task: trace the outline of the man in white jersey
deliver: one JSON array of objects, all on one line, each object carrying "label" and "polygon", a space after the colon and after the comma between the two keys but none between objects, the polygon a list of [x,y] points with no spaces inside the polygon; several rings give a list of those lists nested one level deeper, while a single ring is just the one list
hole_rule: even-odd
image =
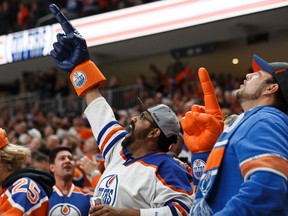
[{"label": "man in white jersey", "polygon": [[88,105],[85,112],[93,131],[93,133],[105,160],[105,170],[95,190],[94,195],[102,197],[103,201],[103,205],[99,205],[91,208],[90,213],[91,216],[98,215],[121,215],[125,216],[134,215],[153,215],[158,216],[181,215],[187,215],[192,204],[192,178],[190,174],[168,155],[166,153],[170,145],[177,142],[177,136],[180,130],[180,124],[177,117],[171,108],[162,104],[147,109],[138,116],[132,118],[130,125],[131,129],[129,134],[116,120],[113,111],[102,95],[99,90],[106,80],[102,73],[90,59],[86,42],[54,4],[49,7],[51,11],[64,30],[64,34],[57,34],[57,41],[53,45],[54,49],[51,51],[51,55],[60,69],[69,72],[72,83],[78,95],[85,98]]}]

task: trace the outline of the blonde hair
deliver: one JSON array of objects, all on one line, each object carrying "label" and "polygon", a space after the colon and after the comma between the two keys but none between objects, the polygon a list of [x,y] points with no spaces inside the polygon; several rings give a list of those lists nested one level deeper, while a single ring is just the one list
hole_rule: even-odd
[{"label": "blonde hair", "polygon": [[7,169],[10,171],[15,171],[20,169],[26,166],[27,159],[31,156],[31,150],[23,146],[9,143],[9,144],[4,147],[0,149],[0,161],[1,163],[6,165]]}]

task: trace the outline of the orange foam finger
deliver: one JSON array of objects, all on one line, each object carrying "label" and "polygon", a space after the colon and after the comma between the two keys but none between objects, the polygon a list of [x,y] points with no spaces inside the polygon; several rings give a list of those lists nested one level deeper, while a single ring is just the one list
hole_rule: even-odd
[{"label": "orange foam finger", "polygon": [[99,69],[98,68],[92,61],[89,60],[82,63],[73,69],[73,70],[70,75],[70,79],[76,92],[78,96],[83,97],[85,94],[85,92],[95,86],[99,88],[105,83],[106,79]]},{"label": "orange foam finger", "polygon": [[193,113],[194,112],[203,113],[205,112],[205,107],[203,106],[197,105],[193,105],[191,109]]},{"label": "orange foam finger", "polygon": [[217,100],[213,85],[211,81],[210,77],[206,69],[202,67],[202,68],[199,69],[198,74],[203,91],[204,95],[204,101],[206,110],[208,113],[210,109],[212,112],[216,112],[214,111],[221,113],[221,110]]},{"label": "orange foam finger", "polygon": [[187,112],[184,117],[180,119],[181,126],[185,134],[186,133],[190,135],[193,135],[201,133],[200,132],[198,126],[197,128],[197,123],[194,118],[192,112]]}]

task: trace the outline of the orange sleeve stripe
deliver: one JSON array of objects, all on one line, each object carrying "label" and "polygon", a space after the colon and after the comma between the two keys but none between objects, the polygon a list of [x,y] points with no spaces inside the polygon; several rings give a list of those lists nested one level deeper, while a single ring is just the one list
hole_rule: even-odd
[{"label": "orange sleeve stripe", "polygon": [[100,152],[102,153],[108,141],[114,134],[120,130],[123,130],[123,127],[122,126],[118,126],[114,128],[114,129],[110,131],[108,135],[107,135],[105,139],[101,145]]},{"label": "orange sleeve stripe", "polygon": [[269,156],[260,157],[253,159],[249,160],[241,165],[240,167],[242,175],[245,179],[247,175],[248,175],[255,170],[261,170],[265,171],[269,170],[273,172],[281,174],[288,179],[288,161],[276,155],[267,155]]},{"label": "orange sleeve stripe", "polygon": [[225,150],[225,147],[218,147],[220,148],[213,149],[210,154],[207,161],[206,165],[205,170],[209,170],[213,168],[219,167],[221,163],[222,158]]},{"label": "orange sleeve stripe", "polygon": [[177,203],[173,202],[173,207],[174,205],[176,209],[177,208],[180,212],[182,216],[187,216],[188,215],[186,211]]}]

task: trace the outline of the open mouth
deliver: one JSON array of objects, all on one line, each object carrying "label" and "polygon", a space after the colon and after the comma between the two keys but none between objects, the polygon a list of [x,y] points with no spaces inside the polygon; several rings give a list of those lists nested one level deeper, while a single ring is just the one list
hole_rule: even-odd
[{"label": "open mouth", "polygon": [[135,127],[135,125],[131,123],[126,129],[128,133],[126,136],[130,134],[134,131]]},{"label": "open mouth", "polygon": [[71,165],[68,165],[64,166],[64,169],[67,170],[71,170],[72,168],[72,166]]}]

